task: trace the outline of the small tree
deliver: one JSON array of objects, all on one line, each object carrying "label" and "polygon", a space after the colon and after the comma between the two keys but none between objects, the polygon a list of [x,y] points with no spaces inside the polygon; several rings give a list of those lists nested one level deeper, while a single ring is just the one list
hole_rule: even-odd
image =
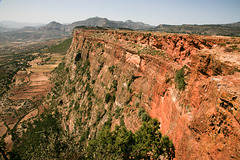
[{"label": "small tree", "polygon": [[114,72],[115,66],[113,65],[110,67],[108,67],[109,72],[113,74]]},{"label": "small tree", "polygon": [[175,81],[177,84],[178,89],[181,90],[185,90],[186,82],[185,84],[184,72],[184,68],[187,66],[182,67],[180,70],[179,70],[176,72]]},{"label": "small tree", "polygon": [[6,144],[2,139],[0,142],[0,152],[1,152],[4,159],[7,160],[8,160],[8,158],[6,154]]},{"label": "small tree", "polygon": [[107,103],[111,100],[111,96],[110,93],[107,93],[105,97],[105,103]]}]

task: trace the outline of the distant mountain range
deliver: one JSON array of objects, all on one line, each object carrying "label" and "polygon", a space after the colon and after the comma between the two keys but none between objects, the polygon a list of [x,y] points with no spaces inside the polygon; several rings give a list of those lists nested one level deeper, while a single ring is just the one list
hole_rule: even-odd
[{"label": "distant mountain range", "polygon": [[108,18],[104,18],[94,17],[94,18],[90,18],[86,20],[82,21],[77,21],[67,25],[63,25],[59,23],[54,21],[46,25],[47,26],[40,27],[40,30],[59,30],[63,31],[70,32],[77,26],[86,26],[97,27],[95,26],[110,28],[116,29],[123,28],[135,30],[147,30],[152,29],[155,27],[141,22],[134,22],[130,20],[124,21],[126,22],[120,21],[116,21],[106,19]]},{"label": "distant mountain range", "polygon": [[157,26],[151,26],[151,25],[140,22],[134,22],[130,20],[124,21],[126,22],[121,21],[117,21],[109,20],[105,18],[93,17],[95,18],[90,18],[86,20],[82,21],[73,22],[72,24],[64,25],[61,24],[56,22],[52,22],[46,25],[39,28],[41,30],[57,30],[61,31],[70,32],[77,26],[89,26],[96,27],[96,26],[117,29],[122,28],[134,30],[141,30],[158,31],[170,33],[176,33],[191,34],[208,35],[229,36],[236,36],[240,37],[240,22],[227,24],[207,25],[191,25],[187,24],[181,25],[169,25],[161,24]]},{"label": "distant mountain range", "polygon": [[26,23],[22,22],[8,21],[0,21],[0,26],[6,28],[16,29],[20,29],[28,26],[35,27],[44,25],[45,24],[37,23]]},{"label": "distant mountain range", "polygon": [[19,30],[25,27],[32,27],[36,28],[44,25],[45,24],[37,23],[26,23],[22,22],[8,21],[0,21],[0,33],[3,32],[7,32],[12,31]]},{"label": "distant mountain range", "polygon": [[[143,30],[154,31],[158,31],[170,33],[196,34],[203,35],[208,35],[231,36],[236,36],[240,37],[240,22],[227,24],[209,25],[192,25],[188,24],[180,25],[173,25],[161,24],[157,26],[153,26],[140,22],[134,22],[130,20],[124,21],[126,22],[121,21],[117,21],[109,20],[106,18],[94,17],[81,21],[77,21],[70,24],[62,24],[54,21],[46,25],[29,23],[5,22],[0,22],[0,32],[2,32],[0,35],[0,42],[3,37],[9,37],[9,40],[16,38],[23,40],[33,40],[39,38],[43,40],[46,39],[61,38],[59,37],[70,36],[74,28],[78,26],[87,26],[96,27],[96,26],[108,28],[119,29]],[[19,29],[19,27],[24,27],[24,28]],[[8,29],[11,28],[16,28],[14,29]],[[30,27],[25,27],[27,26],[32,26]],[[18,30],[15,29],[18,28]]]}]

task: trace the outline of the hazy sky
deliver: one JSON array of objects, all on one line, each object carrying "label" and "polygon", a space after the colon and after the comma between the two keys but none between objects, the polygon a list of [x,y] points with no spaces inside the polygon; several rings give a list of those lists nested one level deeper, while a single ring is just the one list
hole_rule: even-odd
[{"label": "hazy sky", "polygon": [[97,16],[107,18],[111,20],[119,20],[124,21],[130,19],[134,21],[139,21],[153,25],[164,24],[211,24],[236,22],[240,21],[240,0],[0,0],[0,21],[14,21],[23,22],[48,23],[52,21],[56,21],[62,23],[69,23],[80,20],[84,20],[88,18]]}]

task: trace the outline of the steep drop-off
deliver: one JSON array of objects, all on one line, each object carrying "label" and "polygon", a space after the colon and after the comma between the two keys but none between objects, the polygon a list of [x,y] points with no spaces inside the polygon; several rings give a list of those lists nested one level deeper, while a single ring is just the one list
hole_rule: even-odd
[{"label": "steep drop-off", "polygon": [[145,111],[153,118],[157,118],[161,124],[160,129],[162,133],[168,135],[176,147],[176,159],[239,159],[240,151],[240,116],[239,111],[240,97],[239,46],[239,39],[199,36],[127,31],[84,29],[78,28],[73,30],[73,41],[64,61],[55,71],[52,80],[56,85],[47,97],[45,107],[51,106],[57,108],[63,115],[61,126],[71,135],[78,135],[82,141],[95,137],[105,123],[111,118],[112,131],[117,124],[125,123],[126,128],[134,132],[138,130],[147,115]]}]

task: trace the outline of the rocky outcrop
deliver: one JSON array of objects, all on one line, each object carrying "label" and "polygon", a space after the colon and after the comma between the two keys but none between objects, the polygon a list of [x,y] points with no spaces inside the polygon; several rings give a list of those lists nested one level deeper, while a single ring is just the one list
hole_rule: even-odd
[{"label": "rocky outcrop", "polygon": [[[64,83],[66,89],[63,89],[56,101],[58,101],[58,107],[68,118],[64,119],[62,125],[72,133],[80,133],[82,129],[77,129],[77,124],[78,120],[85,124],[86,128],[93,125],[97,127],[88,131],[90,138],[106,122],[109,117],[107,113],[114,113],[115,117],[112,119],[113,129],[115,125],[120,123],[120,119],[115,115],[120,112],[125,116],[121,117],[127,128],[133,131],[137,130],[141,124],[140,118],[138,117],[137,112],[140,107],[144,108],[152,118],[157,118],[161,123],[161,131],[172,139],[176,149],[176,159],[239,159],[240,125],[240,116],[239,111],[240,97],[240,83],[239,62],[233,63],[227,63],[225,59],[238,59],[237,50],[233,52],[225,52],[218,44],[223,43],[239,46],[239,40],[237,39],[188,35],[183,35],[141,32],[113,30],[93,30],[75,29],[73,32],[73,39],[72,44],[66,57],[64,69],[68,71],[68,77]],[[76,106],[74,102],[80,104],[80,107],[87,107],[89,111],[88,115],[81,114],[80,118],[74,110],[64,109],[61,105]],[[177,85],[176,74],[181,68],[183,72],[182,79],[184,83]],[[72,88],[74,93],[66,93],[67,88]],[[90,67],[87,69],[80,65],[80,60],[81,64],[85,64]],[[111,103],[107,103],[111,100],[105,97],[114,97]],[[95,95],[89,98],[90,93]],[[180,88],[181,84],[185,87]]]}]

